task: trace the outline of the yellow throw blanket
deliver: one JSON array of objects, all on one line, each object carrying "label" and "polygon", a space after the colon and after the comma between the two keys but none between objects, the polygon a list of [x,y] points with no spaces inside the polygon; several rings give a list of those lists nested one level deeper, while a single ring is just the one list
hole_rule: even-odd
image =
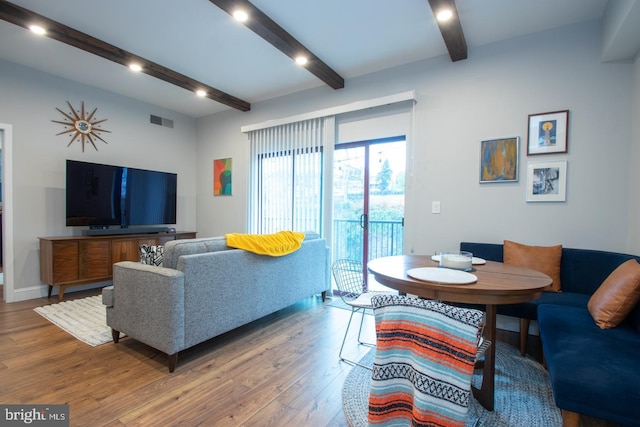
[{"label": "yellow throw blanket", "polygon": [[236,233],[226,234],[226,238],[227,246],[252,252],[260,255],[281,256],[289,254],[299,249],[305,237],[305,233],[288,231],[282,231],[277,233],[260,235],[258,234],[244,234]]}]

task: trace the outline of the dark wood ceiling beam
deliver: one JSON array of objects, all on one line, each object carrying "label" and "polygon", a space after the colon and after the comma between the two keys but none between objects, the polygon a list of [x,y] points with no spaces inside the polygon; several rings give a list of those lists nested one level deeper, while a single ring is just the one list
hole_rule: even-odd
[{"label": "dark wood ceiling beam", "polygon": [[132,63],[136,63],[142,67],[142,72],[146,74],[190,91],[204,90],[210,99],[241,111],[250,111],[249,103],[170,69],[81,32],[26,9],[10,3],[4,0],[0,0],[0,19],[28,29],[30,25],[37,24],[46,29],[46,36],[72,46],[114,62],[128,67]]},{"label": "dark wood ceiling beam", "polygon": [[461,60],[467,59],[467,47],[461,24],[455,3],[455,0],[428,0],[433,13],[434,17],[443,9],[448,9],[452,11],[453,15],[448,21],[442,22],[436,20],[448,51],[453,62]]},{"label": "dark wood ceiling beam", "polygon": [[289,57],[294,60],[301,55],[307,56],[308,62],[303,66],[321,80],[334,89],[340,89],[344,87],[344,79],[285,30],[254,5],[247,0],[210,0],[212,3],[232,16],[237,9],[242,9],[249,15],[249,19],[243,24],[258,35]]}]

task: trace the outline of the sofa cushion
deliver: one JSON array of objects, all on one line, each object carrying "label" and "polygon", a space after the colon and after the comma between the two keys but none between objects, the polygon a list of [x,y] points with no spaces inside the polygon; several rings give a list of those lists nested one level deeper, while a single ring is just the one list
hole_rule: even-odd
[{"label": "sofa cushion", "polygon": [[637,425],[640,415],[640,373],[638,366],[638,356],[640,352],[640,335],[626,322],[613,329],[601,329],[597,326],[586,308],[571,307],[549,304],[541,304],[538,309],[538,321],[545,359],[550,377],[555,402],[559,408],[599,418],[611,420],[624,425]]},{"label": "sofa cushion", "polygon": [[537,309],[540,304],[555,304],[573,307],[586,308],[589,299],[589,295],[569,292],[544,292],[538,299],[531,301],[522,303],[497,305],[497,313],[503,315],[533,320],[537,320]]},{"label": "sofa cushion", "polygon": [[530,246],[506,240],[504,240],[504,263],[529,268],[543,273],[549,276],[553,281],[551,285],[544,289],[556,292],[561,291],[560,270],[562,251],[562,245],[546,247],[540,246]]},{"label": "sofa cushion", "polygon": [[[165,244],[164,251],[164,266],[166,267],[175,269],[180,256],[211,252],[216,251],[212,248],[219,248],[215,250],[221,250],[220,241],[225,242],[224,237],[212,237],[208,238],[183,239],[170,241]],[[225,249],[232,249],[227,247],[226,248],[226,243],[224,245]]]},{"label": "sofa cushion", "polygon": [[486,259],[488,261],[503,262],[503,244],[484,243],[466,242],[460,242],[460,250],[470,252],[475,256]]},{"label": "sofa cushion", "polygon": [[613,328],[619,325],[622,320],[626,317],[637,304],[640,297],[640,265],[634,258],[623,263],[613,271],[592,296],[588,303],[588,309],[593,318],[598,326],[603,329]]},{"label": "sofa cushion", "polygon": [[227,245],[225,236],[221,236],[209,239],[204,242],[207,252],[215,252],[224,250],[228,250],[233,249]]},{"label": "sofa cushion", "polygon": [[320,239],[321,237],[317,232],[313,231],[308,231],[304,232],[305,236],[304,239],[305,241],[312,240]]},{"label": "sofa cushion", "polygon": [[627,254],[607,251],[584,249],[563,248],[561,266],[561,270],[562,292],[574,292],[586,294],[590,296],[594,293],[609,275],[613,271],[621,264],[629,259],[640,259],[640,257]]}]

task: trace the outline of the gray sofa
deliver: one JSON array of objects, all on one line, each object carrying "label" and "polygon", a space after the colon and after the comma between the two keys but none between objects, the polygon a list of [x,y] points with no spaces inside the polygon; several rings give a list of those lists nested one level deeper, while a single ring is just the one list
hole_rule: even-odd
[{"label": "gray sofa", "polygon": [[313,295],[321,293],[323,301],[330,286],[330,271],[328,249],[324,239],[308,234],[299,250],[281,257],[265,256],[227,247],[225,237],[169,241],[164,248],[164,261],[162,267],[127,261],[113,264],[113,285],[103,290],[103,302],[106,306],[107,325],[112,328],[114,342],[118,343],[121,333],[168,354],[169,371],[173,372],[176,365],[178,352],[272,313]]}]

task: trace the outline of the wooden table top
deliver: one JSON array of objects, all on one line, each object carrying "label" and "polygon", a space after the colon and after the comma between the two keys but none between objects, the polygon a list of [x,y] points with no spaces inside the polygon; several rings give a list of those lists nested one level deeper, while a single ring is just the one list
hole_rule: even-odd
[{"label": "wooden table top", "polygon": [[425,298],[451,302],[479,304],[508,304],[524,302],[536,299],[540,296],[544,288],[552,284],[552,279],[545,274],[526,268],[497,262],[489,261],[482,265],[473,265],[475,271],[469,272],[478,278],[477,282],[470,284],[439,284],[415,279],[407,275],[407,271],[414,268],[429,267],[437,267],[438,263],[431,260],[431,256],[425,255],[404,255],[378,258],[368,262],[368,269],[379,283],[404,293],[416,295]]}]

